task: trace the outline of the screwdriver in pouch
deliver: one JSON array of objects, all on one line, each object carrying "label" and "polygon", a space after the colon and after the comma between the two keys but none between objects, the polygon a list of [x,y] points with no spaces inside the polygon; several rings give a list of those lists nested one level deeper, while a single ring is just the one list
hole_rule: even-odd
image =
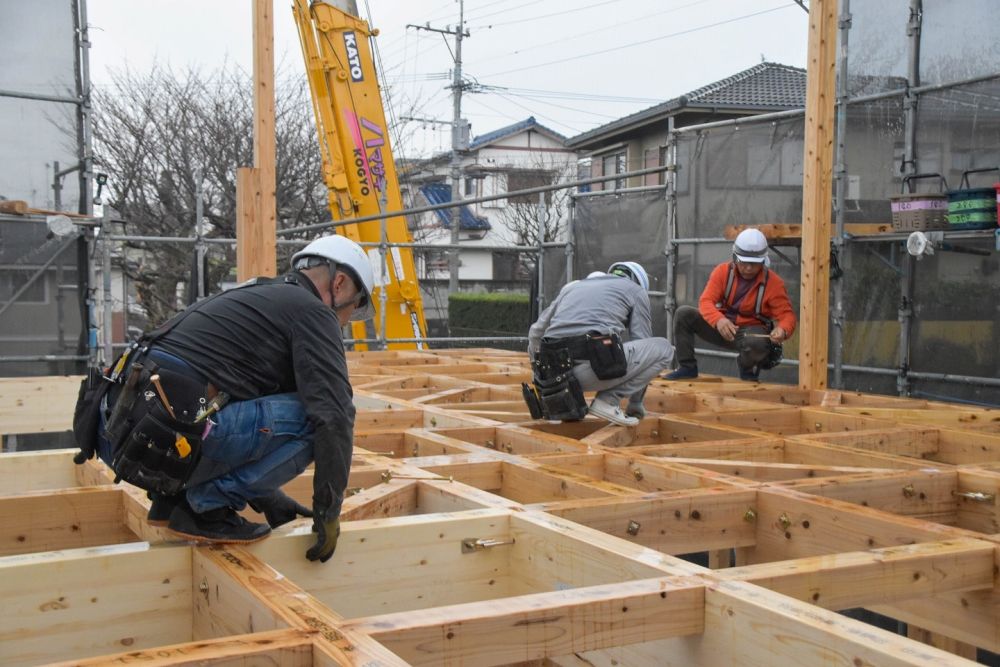
[{"label": "screwdriver in pouch", "polygon": [[[170,417],[176,420],[174,412],[160,383],[160,378],[158,374],[154,374],[149,380],[154,386],[162,403]],[[175,447],[181,458],[185,458],[190,454],[192,449],[190,444],[182,434],[176,434]]]}]

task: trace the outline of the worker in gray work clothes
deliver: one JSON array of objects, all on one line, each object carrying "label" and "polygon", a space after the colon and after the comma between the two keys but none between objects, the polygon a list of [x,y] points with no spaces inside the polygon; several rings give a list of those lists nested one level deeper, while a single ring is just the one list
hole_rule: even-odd
[{"label": "worker in gray work clothes", "polygon": [[[616,262],[609,267],[607,274],[596,273],[564,286],[553,303],[543,311],[529,331],[529,353],[533,361],[534,387],[524,386],[525,397],[533,416],[556,420],[579,420],[589,413],[619,425],[634,426],[645,416],[643,400],[648,383],[671,364],[674,348],[665,338],[651,336],[650,302],[648,296],[649,278],[642,266],[634,262]],[[597,391],[588,408],[582,391]],[[628,399],[625,411],[621,410],[621,400]]]}]

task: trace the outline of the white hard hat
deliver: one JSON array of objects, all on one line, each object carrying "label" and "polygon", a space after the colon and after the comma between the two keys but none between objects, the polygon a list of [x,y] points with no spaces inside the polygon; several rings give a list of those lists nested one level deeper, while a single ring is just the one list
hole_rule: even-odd
[{"label": "white hard hat", "polygon": [[649,279],[647,273],[641,265],[635,262],[628,261],[624,262],[616,262],[611,265],[606,273],[630,278],[640,286],[645,291],[649,291]]},{"label": "white hard hat", "polygon": [[291,257],[292,269],[303,268],[308,264],[304,260],[310,257],[318,257],[336,264],[338,270],[348,269],[344,272],[349,274],[364,294],[363,300],[351,315],[350,321],[360,321],[370,319],[375,315],[372,294],[374,286],[374,276],[372,266],[365,252],[359,244],[341,235],[328,235],[316,239]]},{"label": "white hard hat", "polygon": [[608,274],[602,271],[593,271],[586,276],[586,279],[588,279],[607,276]]},{"label": "white hard hat", "polygon": [[733,245],[732,252],[736,260],[745,263],[759,263],[768,264],[768,244],[765,236],[760,230],[753,228],[748,228],[739,233]]}]

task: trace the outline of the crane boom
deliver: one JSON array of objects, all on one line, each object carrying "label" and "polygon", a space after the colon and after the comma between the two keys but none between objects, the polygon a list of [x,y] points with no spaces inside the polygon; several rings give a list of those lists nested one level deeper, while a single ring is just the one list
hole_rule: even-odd
[{"label": "crane boom", "polygon": [[[385,115],[369,41],[378,32],[357,16],[355,0],[335,0],[334,4],[319,1],[294,0],[293,10],[300,37],[316,122],[325,181],[329,195],[329,207],[334,220],[338,221],[402,210],[402,202]],[[369,248],[368,253],[376,269],[376,290],[373,296],[377,321],[384,321],[386,338],[425,338],[426,325],[411,247],[393,247],[386,250],[384,262],[379,248]],[[340,226],[339,232],[360,243],[408,243],[412,241],[405,219],[401,216],[385,218],[385,239],[379,220]],[[421,349],[422,343],[391,343],[390,349]],[[355,338],[368,338],[364,323],[355,323],[353,333]]]}]

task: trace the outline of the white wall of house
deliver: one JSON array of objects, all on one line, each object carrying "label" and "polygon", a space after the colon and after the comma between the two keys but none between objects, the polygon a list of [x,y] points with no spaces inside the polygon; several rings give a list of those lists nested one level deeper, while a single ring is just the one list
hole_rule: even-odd
[{"label": "white wall of house", "polygon": [[[550,171],[556,173],[555,181],[575,180],[578,154],[565,148],[559,140],[533,128],[528,128],[485,145],[466,154],[460,166],[464,175],[461,195],[464,200],[508,192],[508,173],[514,171]],[[487,231],[461,231],[461,243],[469,248],[460,252],[460,279],[465,280],[510,280],[512,276],[495,275],[491,250],[475,251],[476,246],[495,246],[514,247],[519,243],[518,233],[508,225],[504,212],[511,206],[507,198],[468,206],[473,214],[489,221],[491,229]],[[439,217],[433,212],[420,215],[421,228],[414,233],[415,240],[431,244],[451,243],[450,229],[441,226]],[[423,275],[428,278],[443,278],[448,276],[446,254],[427,263]],[[450,184],[450,168],[447,160],[440,160],[431,167],[433,174]],[[418,186],[403,183],[404,191],[410,190],[406,200],[412,203]],[[568,215],[567,207],[563,204],[551,213],[565,220]]]}]

